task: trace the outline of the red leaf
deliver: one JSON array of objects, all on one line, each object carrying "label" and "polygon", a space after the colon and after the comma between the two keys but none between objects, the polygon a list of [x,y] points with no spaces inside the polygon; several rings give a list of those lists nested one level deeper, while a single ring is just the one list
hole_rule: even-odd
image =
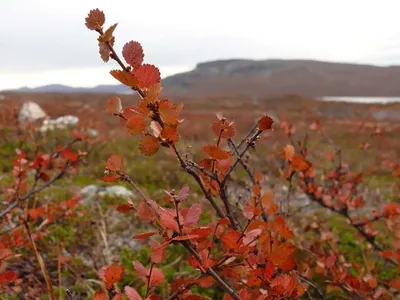
[{"label": "red leaf", "polygon": [[143,233],[133,236],[133,239],[144,239],[149,237],[157,233],[155,232],[146,232],[144,233]]},{"label": "red leaf", "polygon": [[17,273],[14,271],[6,271],[0,274],[0,287],[9,283],[14,282],[17,278]]},{"label": "red leaf", "polygon": [[160,263],[165,259],[166,253],[166,248],[169,244],[171,242],[167,241],[157,246],[152,249],[152,254],[151,261],[154,263]]},{"label": "red leaf", "polygon": [[108,159],[106,163],[106,167],[111,171],[115,171],[113,172],[119,171],[121,166],[122,162],[121,158],[117,155],[111,155]]},{"label": "red leaf", "polygon": [[113,96],[108,99],[105,104],[105,108],[104,112],[106,113],[113,114],[117,114],[121,113],[123,109],[122,108],[121,100],[119,97],[115,96]]},{"label": "red leaf", "polygon": [[184,220],[184,225],[188,227],[192,227],[198,223],[202,210],[201,206],[199,204],[195,204],[191,206],[187,212],[187,213]]},{"label": "red leaf", "polygon": [[166,211],[162,211],[160,214],[160,222],[164,229],[172,229],[176,231],[178,231],[178,225],[176,221],[172,215],[168,212]]},{"label": "red leaf", "polygon": [[133,264],[136,271],[140,276],[144,276],[144,278],[147,274],[147,271],[145,267],[138,261],[134,261]]},{"label": "red leaf", "polygon": [[217,160],[224,160],[229,158],[230,157],[230,153],[228,151],[224,150],[218,146],[214,145],[204,145],[202,148],[202,150],[212,158],[216,159]]},{"label": "red leaf", "polygon": [[400,279],[393,279],[389,282],[389,286],[390,286],[396,289],[400,290]]},{"label": "red leaf", "polygon": [[264,270],[264,278],[265,280],[269,280],[271,279],[274,272],[275,267],[274,266],[271,262],[268,262]]},{"label": "red leaf", "polygon": [[122,54],[128,64],[135,68],[135,67],[139,67],[143,62],[144,56],[143,49],[140,43],[136,41],[131,41],[127,43],[126,43],[123,48],[122,50]]},{"label": "red leaf", "polygon": [[61,150],[60,152],[61,156],[66,159],[72,162],[74,162],[78,160],[79,156],[80,155],[76,152],[75,152],[68,148]]},{"label": "red leaf", "polygon": [[267,256],[268,260],[278,267],[285,271],[288,271],[294,268],[295,266],[292,256],[296,249],[294,245],[288,242],[285,242],[277,247],[270,253]]},{"label": "red leaf", "polygon": [[122,266],[118,265],[113,265],[106,268],[104,273],[104,277],[107,283],[112,284],[121,280],[124,273],[124,270]]},{"label": "red leaf", "polygon": [[99,30],[101,29],[105,22],[105,16],[103,12],[98,9],[90,10],[90,11],[87,18],[86,16],[85,22],[86,21],[85,25],[86,25],[88,29],[93,30]]},{"label": "red leaf", "polygon": [[150,286],[157,286],[161,284],[165,277],[161,269],[155,268],[153,268],[150,281]]},{"label": "red leaf", "polygon": [[177,241],[190,240],[200,237],[197,235],[191,234],[187,234],[189,235],[178,236],[172,239],[173,241]]},{"label": "red leaf", "polygon": [[153,155],[158,152],[160,144],[157,138],[148,135],[143,137],[140,143],[139,148],[139,149],[143,155],[144,154],[145,156],[149,156]]},{"label": "red leaf", "polygon": [[124,203],[125,204],[121,204],[117,207],[117,211],[121,213],[127,213],[131,211],[132,210],[132,206],[130,204]]},{"label": "red leaf", "polygon": [[266,115],[259,120],[258,125],[259,130],[265,131],[263,130],[271,129],[274,122],[272,118]]},{"label": "red leaf", "polygon": [[189,188],[190,187],[186,186],[184,187],[179,191],[178,196],[178,200],[181,202],[183,202],[187,200],[189,196]]},{"label": "red leaf", "polygon": [[119,177],[117,176],[103,176],[101,179],[102,181],[107,182],[114,182],[119,180]]},{"label": "red leaf", "polygon": [[146,89],[151,87],[155,84],[159,83],[161,79],[160,73],[158,68],[153,65],[148,64],[144,64],[144,65],[139,66],[134,70],[134,74],[138,81],[138,86],[141,88]]},{"label": "red leaf", "polygon": [[129,300],[142,300],[142,298],[139,294],[134,288],[127,286],[125,286],[124,290],[126,295],[128,299]]},{"label": "red leaf", "polygon": [[103,291],[96,291],[93,297],[93,300],[108,300],[108,298],[107,294]]}]

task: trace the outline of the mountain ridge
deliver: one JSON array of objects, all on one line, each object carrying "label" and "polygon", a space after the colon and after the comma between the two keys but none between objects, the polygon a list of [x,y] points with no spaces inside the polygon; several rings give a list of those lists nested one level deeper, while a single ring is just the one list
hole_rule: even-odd
[{"label": "mountain ridge", "polygon": [[[380,66],[376,65],[299,59],[270,59],[264,60],[242,59],[225,59],[198,63],[193,70],[177,74],[164,78],[162,82],[164,88],[163,92],[168,96],[195,97],[217,97],[221,96],[246,97],[261,97],[285,94],[300,94],[311,97],[322,96],[356,96],[371,97],[376,96],[387,97],[400,96],[400,66],[395,65],[389,66]],[[129,89],[122,85],[101,85],[90,88],[76,88],[56,84],[33,88],[24,88],[15,90],[11,92],[38,92],[91,93],[130,93]]]}]

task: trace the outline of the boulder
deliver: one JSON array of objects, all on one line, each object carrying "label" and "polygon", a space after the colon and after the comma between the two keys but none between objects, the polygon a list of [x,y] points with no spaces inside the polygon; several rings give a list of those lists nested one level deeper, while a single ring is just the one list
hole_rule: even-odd
[{"label": "boulder", "polygon": [[22,106],[19,112],[18,120],[20,123],[29,122],[33,122],[39,119],[45,118],[48,116],[47,115],[44,111],[37,103],[33,102],[25,102]]}]

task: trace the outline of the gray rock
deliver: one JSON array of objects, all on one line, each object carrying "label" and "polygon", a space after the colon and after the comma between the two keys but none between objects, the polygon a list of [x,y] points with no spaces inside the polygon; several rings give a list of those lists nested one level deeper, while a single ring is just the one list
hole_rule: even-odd
[{"label": "gray rock", "polygon": [[39,119],[45,118],[48,116],[47,115],[44,111],[37,103],[33,102],[25,102],[20,109],[18,119],[20,123],[27,122],[33,122]]}]

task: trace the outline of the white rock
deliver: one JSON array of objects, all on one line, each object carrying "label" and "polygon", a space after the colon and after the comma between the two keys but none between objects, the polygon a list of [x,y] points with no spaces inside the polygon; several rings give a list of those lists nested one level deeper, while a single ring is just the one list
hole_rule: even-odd
[{"label": "white rock", "polygon": [[39,119],[48,117],[47,116],[47,115],[43,110],[37,103],[33,102],[25,102],[20,109],[18,119],[20,123],[25,122],[32,122]]},{"label": "white rock", "polygon": [[0,101],[7,99],[6,98],[6,96],[1,94],[0,95]]},{"label": "white rock", "polygon": [[81,189],[80,193],[81,193],[83,197],[82,198],[81,200],[82,204],[87,205],[92,204],[96,197],[96,196],[100,190],[100,187],[92,184],[93,185],[89,185]]},{"label": "white rock", "polygon": [[127,198],[132,197],[134,196],[132,192],[123,186],[108,186],[110,187],[106,187],[104,192],[100,192],[99,195],[110,196],[114,196],[123,198]]},{"label": "white rock", "polygon": [[58,129],[63,129],[69,127],[74,127],[78,124],[79,120],[79,118],[75,116],[71,115],[67,115],[59,117],[56,119],[46,119],[44,120],[40,129],[41,132],[51,131],[57,128]]}]

